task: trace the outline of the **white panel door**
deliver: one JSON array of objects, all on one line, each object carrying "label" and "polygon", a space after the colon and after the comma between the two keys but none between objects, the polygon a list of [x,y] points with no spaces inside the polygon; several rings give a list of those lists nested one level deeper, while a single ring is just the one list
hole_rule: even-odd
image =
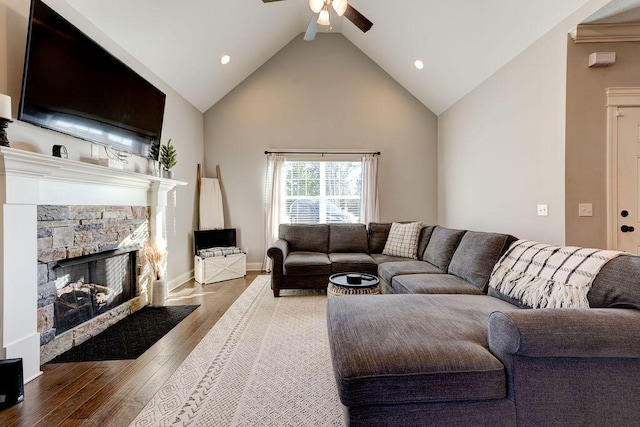
[{"label": "white panel door", "polygon": [[617,192],[617,249],[640,255],[640,108],[620,108],[617,122],[618,130],[618,174],[617,181],[618,185]]}]

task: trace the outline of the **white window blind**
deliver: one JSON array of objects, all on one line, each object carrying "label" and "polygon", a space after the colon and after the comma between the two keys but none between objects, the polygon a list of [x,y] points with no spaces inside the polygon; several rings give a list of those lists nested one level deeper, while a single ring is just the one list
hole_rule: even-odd
[{"label": "white window blind", "polygon": [[284,199],[287,222],[307,224],[323,223],[360,222],[361,178],[361,162],[345,161],[286,161],[284,166],[286,195]]}]

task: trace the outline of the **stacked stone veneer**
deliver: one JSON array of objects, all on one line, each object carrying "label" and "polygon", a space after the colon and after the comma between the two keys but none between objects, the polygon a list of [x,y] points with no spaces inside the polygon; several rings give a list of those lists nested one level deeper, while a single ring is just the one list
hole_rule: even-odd
[{"label": "stacked stone veneer", "polygon": [[[146,286],[139,282],[133,293],[137,297],[75,328],[57,336],[54,327],[54,305],[57,295],[56,277],[53,269],[57,261],[114,249],[120,247],[136,245],[142,247],[147,242],[149,235],[149,208],[145,206],[38,206],[37,238],[38,236],[38,331],[41,335],[41,364],[45,363],[59,354],[97,334],[146,304]],[[141,293],[145,294],[145,299],[140,298]],[[140,271],[140,264],[134,268]]]}]

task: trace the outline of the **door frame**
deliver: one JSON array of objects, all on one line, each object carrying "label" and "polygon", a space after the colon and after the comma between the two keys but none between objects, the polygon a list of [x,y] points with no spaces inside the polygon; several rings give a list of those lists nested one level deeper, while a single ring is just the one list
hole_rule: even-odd
[{"label": "door frame", "polygon": [[606,89],[607,101],[606,108],[607,106],[607,248],[615,250],[618,248],[617,227],[618,205],[617,207],[618,197],[617,193],[618,181],[617,177],[618,169],[618,130],[617,121],[619,108],[624,107],[640,107],[640,87],[613,87]]}]

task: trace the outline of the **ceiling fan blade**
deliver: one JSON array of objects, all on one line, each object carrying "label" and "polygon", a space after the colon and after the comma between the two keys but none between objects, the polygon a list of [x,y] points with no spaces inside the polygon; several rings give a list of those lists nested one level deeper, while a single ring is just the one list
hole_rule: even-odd
[{"label": "ceiling fan blade", "polygon": [[304,38],[305,41],[312,41],[315,39],[318,25],[317,21],[319,14],[320,13],[313,13],[307,29]]},{"label": "ceiling fan blade", "polygon": [[349,4],[348,5],[346,10],[344,16],[348,19],[362,31],[367,32],[374,24]]},{"label": "ceiling fan blade", "polygon": [[281,0],[262,0],[264,4],[265,3],[268,3],[278,1],[283,1]]}]

